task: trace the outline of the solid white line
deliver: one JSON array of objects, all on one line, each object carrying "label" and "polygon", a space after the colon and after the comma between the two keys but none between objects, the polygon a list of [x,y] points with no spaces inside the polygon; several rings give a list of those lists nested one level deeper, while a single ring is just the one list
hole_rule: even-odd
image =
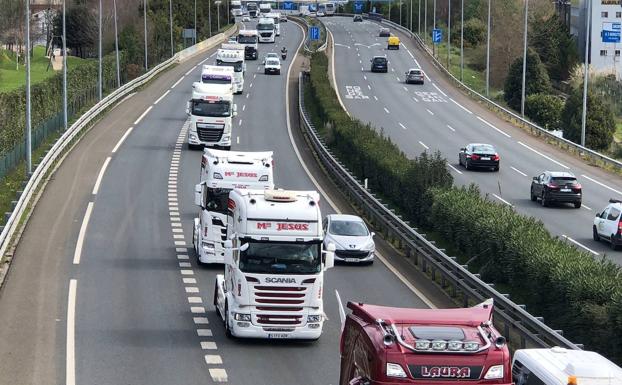
[{"label": "solid white line", "polygon": [[420,143],[426,150],[430,148],[421,141],[419,141],[419,145]]},{"label": "solid white line", "polygon": [[449,125],[446,126],[452,131],[455,132],[456,130],[452,127]]},{"label": "solid white line", "polygon": [[545,158],[553,162],[566,169],[568,169],[570,168],[561,163],[542,153],[534,149],[519,141],[518,144]]},{"label": "solid white line", "polygon": [[185,77],[186,76],[182,76],[178,81],[171,86],[171,89],[175,88]]},{"label": "solid white line", "polygon": [[86,210],[80,229],[74,253],[73,264],[77,265],[80,263],[83,244],[86,233],[87,228],[90,218],[94,203],[90,201],[87,206]]},{"label": "solid white line", "polygon": [[434,82],[433,85],[443,96],[447,97],[447,96]]},{"label": "solid white line", "polygon": [[587,176],[587,175],[582,174],[582,178],[583,177],[609,190],[618,194],[622,195],[622,192],[619,191],[600,182]]},{"label": "solid white line", "polygon": [[589,207],[583,204],[582,205],[581,207],[587,210],[592,211],[592,208]]},{"label": "solid white line", "polygon": [[406,127],[401,123],[397,123],[405,130],[406,130]]},{"label": "solid white line", "polygon": [[133,130],[133,126],[131,126],[120,139],[115,146],[112,151],[112,153],[116,153],[116,152],[127,137],[131,132]]},{"label": "solid white line", "polygon": [[525,177],[527,177],[527,174],[526,174],[512,166],[510,168],[521,175]]},{"label": "solid white line", "polygon": [[170,91],[170,89],[168,90],[159,98],[153,103],[155,105],[159,103]]},{"label": "solid white line", "polygon": [[66,385],[76,385],[75,360],[75,313],[77,289],[77,279],[71,279],[69,283],[67,315],[66,348]]},{"label": "solid white line", "polygon": [[[421,67],[417,60],[413,58],[418,68],[422,68]],[[429,80],[430,80],[428,76],[426,76],[428,75],[424,73],[425,77]]]},{"label": "solid white line", "polygon": [[492,195],[496,198],[500,200],[502,202],[510,206],[514,206],[513,205],[499,196],[493,193]]},{"label": "solid white line", "polygon": [[459,174],[463,174],[462,172],[449,163],[446,164],[454,171]]},{"label": "solid white line", "polygon": [[426,109],[429,114],[434,115],[434,113],[430,110],[426,108]]},{"label": "solid white line", "polygon": [[187,76],[198,67],[196,66],[193,67],[185,73],[185,76]]},{"label": "solid white line", "polygon": [[561,236],[580,247],[597,256],[600,255],[599,253],[591,249],[577,241],[563,234]]},{"label": "solid white line", "polygon": [[154,106],[149,106],[143,113],[143,114],[139,116],[139,117],[134,123],[134,125],[137,125],[144,117],[153,107]]},{"label": "solid white line", "polygon": [[203,65],[203,63],[205,63],[208,59],[209,61],[209,57],[205,58],[204,60],[200,62],[199,61],[199,65]]},{"label": "solid white line", "polygon": [[385,112],[388,114],[390,114],[389,110],[385,107],[384,108]]},{"label": "solid white line", "polygon": [[511,138],[511,136],[503,131],[497,128],[497,127],[490,123],[478,116],[477,115],[477,119],[481,121],[490,127],[494,129],[498,132],[509,138]]},{"label": "solid white line", "polygon": [[457,102],[451,98],[449,98],[452,102],[468,113],[471,114],[472,114],[472,112]]},{"label": "solid white line", "polygon": [[111,159],[111,157],[107,157],[104,162],[96,180],[94,187],[91,194],[95,195],[97,194],[104,174]]}]

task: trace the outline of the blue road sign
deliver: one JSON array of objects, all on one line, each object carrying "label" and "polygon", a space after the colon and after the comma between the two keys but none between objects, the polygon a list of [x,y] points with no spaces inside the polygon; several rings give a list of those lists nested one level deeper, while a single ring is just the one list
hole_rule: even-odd
[{"label": "blue road sign", "polygon": [[315,26],[311,26],[309,32],[310,36],[310,40],[319,40],[320,38],[320,31],[319,27]]},{"label": "blue road sign", "polygon": [[620,43],[621,39],[622,23],[618,22],[604,22],[602,31],[601,38],[603,43]]},{"label": "blue road sign", "polygon": [[361,13],[363,10],[363,3],[361,2],[355,2],[354,7],[355,13]]},{"label": "blue road sign", "polygon": [[291,2],[285,2],[284,1],[283,6],[285,10],[289,10],[293,9],[293,3]]},{"label": "blue road sign", "polygon": [[437,44],[441,42],[442,40],[442,30],[440,29],[433,29],[432,32],[432,37],[433,43]]}]

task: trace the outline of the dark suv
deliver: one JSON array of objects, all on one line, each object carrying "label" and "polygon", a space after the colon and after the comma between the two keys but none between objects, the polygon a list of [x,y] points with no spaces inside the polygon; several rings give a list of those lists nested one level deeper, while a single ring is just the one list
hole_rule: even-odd
[{"label": "dark suv", "polygon": [[374,58],[370,60],[371,62],[371,72],[388,72],[388,61],[386,57],[384,56],[375,56]]},{"label": "dark suv", "polygon": [[574,204],[574,208],[580,208],[582,204],[582,187],[573,174],[565,172],[546,171],[532,179],[530,194],[531,201],[536,201],[540,198],[542,206],[548,206],[551,202],[570,203]]}]

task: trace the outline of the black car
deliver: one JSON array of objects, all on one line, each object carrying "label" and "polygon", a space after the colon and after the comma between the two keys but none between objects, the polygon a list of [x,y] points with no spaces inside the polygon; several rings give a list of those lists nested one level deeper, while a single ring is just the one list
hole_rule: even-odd
[{"label": "black car", "polygon": [[376,56],[370,60],[371,64],[371,72],[388,72],[388,61],[386,57],[384,56]]},{"label": "black car", "polygon": [[362,15],[358,14],[357,14],[353,16],[353,22],[362,22],[363,20],[363,19]]},{"label": "black car", "polygon": [[472,143],[460,149],[459,156],[459,164],[464,166],[466,169],[481,168],[488,168],[498,172],[499,169],[500,157],[494,147],[490,144]]},{"label": "black car", "polygon": [[545,171],[538,176],[534,177],[531,184],[530,195],[531,201],[541,200],[541,204],[545,207],[554,202],[565,203],[573,203],[575,208],[580,208],[582,204],[582,187],[574,175],[568,172]]}]

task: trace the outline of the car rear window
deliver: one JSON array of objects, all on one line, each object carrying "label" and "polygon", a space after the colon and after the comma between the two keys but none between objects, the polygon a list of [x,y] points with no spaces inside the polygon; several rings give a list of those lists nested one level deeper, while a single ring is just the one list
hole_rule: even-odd
[{"label": "car rear window", "polygon": [[616,220],[620,214],[620,210],[619,210],[614,207],[612,207],[609,212],[609,214],[607,218],[607,220]]},{"label": "car rear window", "polygon": [[566,184],[570,183],[575,184],[577,183],[577,181],[575,177],[554,177],[553,176],[552,181],[559,184]]},{"label": "car rear window", "polygon": [[490,153],[494,153],[495,151],[494,147],[493,147],[489,145],[474,145],[473,148],[473,152],[479,152]]},{"label": "car rear window", "polygon": [[419,70],[411,70],[410,73],[412,75],[420,75],[421,73],[421,71]]},{"label": "car rear window", "polygon": [[382,64],[386,63],[387,59],[382,57],[377,57],[379,58],[374,58],[374,63],[378,64]]}]

